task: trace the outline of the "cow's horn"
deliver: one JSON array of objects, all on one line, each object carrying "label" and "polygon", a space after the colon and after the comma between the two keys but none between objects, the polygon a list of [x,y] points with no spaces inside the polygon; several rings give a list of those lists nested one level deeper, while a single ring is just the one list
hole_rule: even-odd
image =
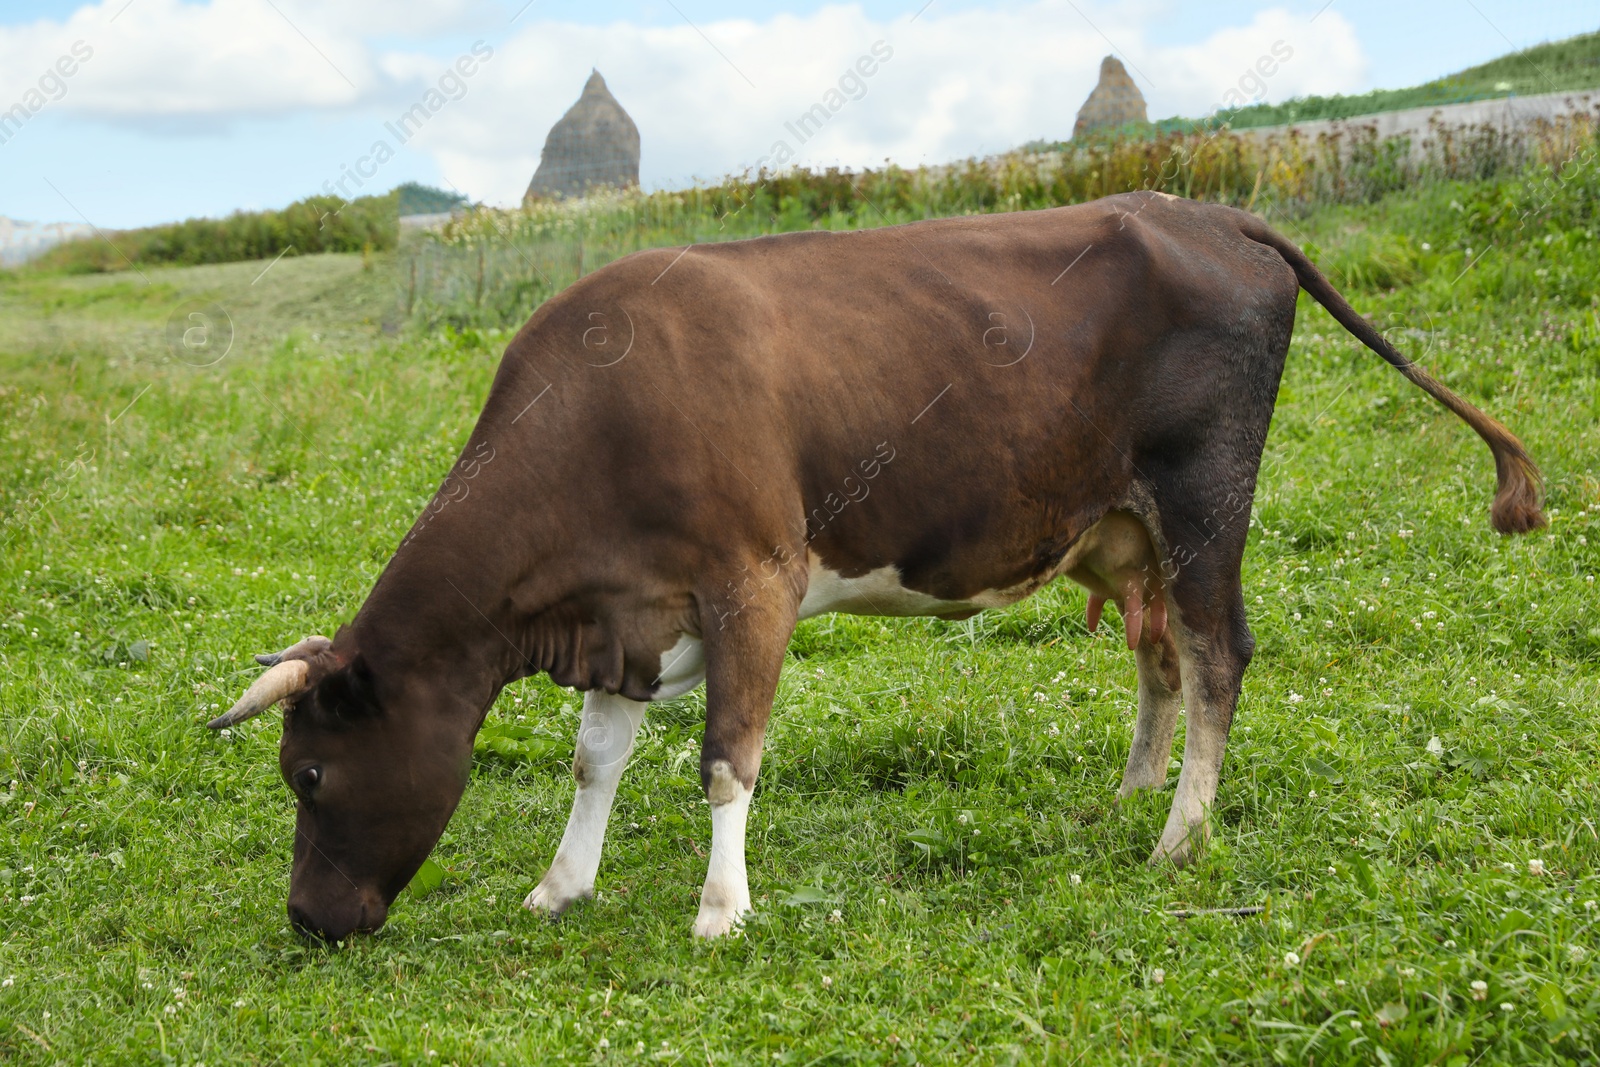
[{"label": "cow's horn", "polygon": [[229,711],[209,722],[208,727],[214,730],[232,726],[261,713],[279,701],[304,687],[309,671],[309,664],[303,660],[289,660],[277,664],[260,676]]}]

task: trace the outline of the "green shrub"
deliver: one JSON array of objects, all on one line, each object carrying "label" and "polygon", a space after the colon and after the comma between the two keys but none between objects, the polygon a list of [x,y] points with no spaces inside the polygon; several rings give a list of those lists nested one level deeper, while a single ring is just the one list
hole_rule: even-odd
[{"label": "green shrub", "polygon": [[135,265],[166,263],[188,265],[209,264],[328,252],[359,252],[394,248],[398,238],[397,196],[393,194],[346,201],[332,196],[315,196],[298,201],[281,210],[237,213],[222,219],[193,218],[179,223],[124,231],[66,242],[49,250],[29,265],[35,270],[89,273],[125,270]]}]

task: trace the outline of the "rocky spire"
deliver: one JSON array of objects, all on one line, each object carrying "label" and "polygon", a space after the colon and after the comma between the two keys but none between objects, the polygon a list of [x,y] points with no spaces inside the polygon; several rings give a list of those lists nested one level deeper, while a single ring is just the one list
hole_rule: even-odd
[{"label": "rocky spire", "polygon": [[610,92],[601,74],[595,69],[587,82],[579,99],[550,130],[541,154],[541,160],[523,199],[580,196],[601,186],[619,187],[638,185],[640,138],[637,126]]},{"label": "rocky spire", "polygon": [[1073,133],[1074,138],[1079,138],[1092,131],[1148,122],[1146,103],[1135,83],[1121,62],[1113,56],[1103,58],[1098,82],[1078,113]]}]

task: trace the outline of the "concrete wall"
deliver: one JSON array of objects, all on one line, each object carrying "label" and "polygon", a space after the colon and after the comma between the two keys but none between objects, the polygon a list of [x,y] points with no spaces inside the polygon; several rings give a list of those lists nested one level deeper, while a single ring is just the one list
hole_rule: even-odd
[{"label": "concrete wall", "polygon": [[1585,113],[1600,121],[1600,90],[1582,90],[1415,108],[1336,120],[1314,120],[1278,126],[1250,128],[1237,131],[1240,135],[1267,137],[1284,134],[1292,130],[1311,140],[1322,134],[1365,128],[1375,128],[1380,139],[1408,135],[1412,140],[1414,153],[1421,150],[1421,142],[1429,133],[1432,122],[1449,127],[1475,127],[1490,126],[1501,131],[1514,131],[1540,120],[1548,121],[1572,114]]}]

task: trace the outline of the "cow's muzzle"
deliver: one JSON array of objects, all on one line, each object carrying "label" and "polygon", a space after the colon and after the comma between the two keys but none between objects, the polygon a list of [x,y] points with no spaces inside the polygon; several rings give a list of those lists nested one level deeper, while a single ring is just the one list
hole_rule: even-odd
[{"label": "cow's muzzle", "polygon": [[368,933],[377,931],[386,922],[388,906],[376,892],[361,890],[356,895],[341,900],[330,906],[301,901],[291,897],[287,905],[288,918],[293,929],[306,938],[330,943],[343,941],[354,933]]}]

